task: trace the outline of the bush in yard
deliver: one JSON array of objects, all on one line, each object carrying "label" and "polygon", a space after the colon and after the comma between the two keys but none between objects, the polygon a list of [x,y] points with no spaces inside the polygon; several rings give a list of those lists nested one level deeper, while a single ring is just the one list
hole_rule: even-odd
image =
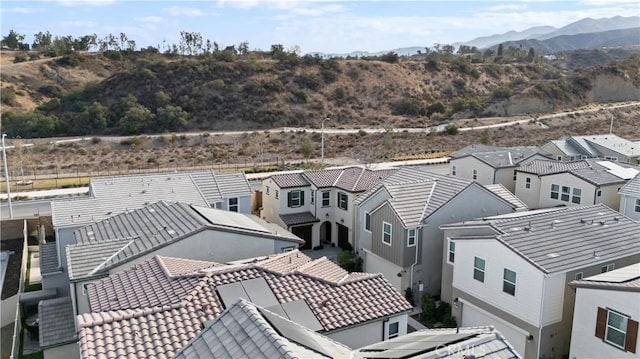
[{"label": "bush in yard", "polygon": [[405,297],[407,300],[412,306],[413,307],[415,307],[416,304],[415,303],[414,295],[413,291],[411,287],[408,287],[405,291]]}]

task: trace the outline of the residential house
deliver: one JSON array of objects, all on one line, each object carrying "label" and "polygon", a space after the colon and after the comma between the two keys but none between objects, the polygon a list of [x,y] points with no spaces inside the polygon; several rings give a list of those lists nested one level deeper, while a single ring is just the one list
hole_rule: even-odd
[{"label": "residential house", "polygon": [[514,212],[517,205],[511,203],[474,181],[453,176],[428,172],[429,166],[420,167],[404,167],[375,187],[363,194],[355,201],[356,225],[356,250],[363,256],[365,271],[382,273],[399,290],[404,291],[410,287],[415,294],[426,291],[434,295],[440,291],[440,282],[447,279],[441,277],[442,265],[442,251],[444,239],[440,225],[485,216]]},{"label": "residential house", "polygon": [[550,160],[535,160],[518,167],[515,195],[525,203],[531,209],[559,206],[573,206],[595,204],[601,203],[615,209],[620,208],[620,196],[618,192],[626,183],[640,172],[640,167],[632,165],[594,159],[587,159],[573,162],[566,162]]},{"label": "residential house", "polygon": [[276,223],[304,239],[307,243],[300,249],[306,249],[318,246],[323,243],[342,247],[353,246],[354,213],[353,206],[354,199],[359,195],[394,173],[396,169],[378,170],[371,170],[360,167],[347,167],[347,168],[274,175],[262,181],[262,217],[270,222]]},{"label": "residential house", "polygon": [[[169,202],[181,202],[201,206],[214,207],[244,213],[251,213],[251,199],[252,191],[244,174],[230,174],[214,175],[213,171],[165,173],[125,176],[97,177],[91,178],[89,188],[89,196],[85,197],[52,201],[52,221],[56,239],[58,263],[56,270],[42,280],[58,282],[68,280],[65,246],[74,244],[73,231],[83,226],[103,220],[117,214],[138,209],[155,202],[162,200]],[[63,289],[62,295],[69,295],[68,289]]]},{"label": "residential house", "polygon": [[569,284],[575,291],[575,302],[570,350],[569,357],[578,359],[589,358],[638,358],[638,323],[640,319],[640,262],[629,266],[573,281]]},{"label": "residential house", "polygon": [[515,169],[520,165],[531,161],[535,159],[549,159],[548,154],[537,147],[502,147],[490,146],[479,144],[473,144],[451,154],[450,165],[450,174],[456,176],[476,181],[483,185],[496,184],[501,184],[514,194],[516,177]]},{"label": "residential house", "polygon": [[559,140],[550,141],[540,147],[544,150],[552,154],[553,158],[562,161],[572,161],[590,158],[598,158],[606,160],[638,164],[640,156],[640,141],[630,141],[612,134],[598,135],[574,136],[563,137]]},{"label": "residential house", "polygon": [[453,279],[442,283],[442,300],[452,304],[452,313],[462,326],[493,325],[505,336],[518,352],[527,358],[550,357],[561,357],[568,354],[574,308],[574,292],[568,285],[570,281],[640,262],[640,224],[599,203],[590,206],[555,208],[508,214],[442,226],[447,242],[443,255],[443,277]]},{"label": "residential house", "polygon": [[245,258],[269,255],[296,249],[303,241],[291,233],[274,224],[268,223],[256,216],[204,207],[192,206],[181,203],[168,204],[162,201],[134,211],[120,214],[78,229],[73,233],[76,244],[67,246],[66,250],[71,289],[71,295],[77,313],[85,313],[89,311],[85,288],[89,283],[108,276],[159,255],[172,256],[195,260],[221,262],[227,262]]},{"label": "residential house", "polygon": [[204,329],[174,356],[174,359],[201,358],[297,358],[301,359],[328,358],[340,359],[349,358],[419,358],[423,359],[471,357],[498,358],[521,358],[501,334],[492,327],[420,330],[403,336],[376,343],[357,349],[352,349],[321,334],[313,331],[273,312],[240,299],[211,322],[205,325]]},{"label": "residential house", "polygon": [[224,265],[157,256],[87,286],[90,311],[77,317],[81,358],[89,358],[101,353],[106,358],[133,356],[140,358],[151,357],[171,357],[199,333],[206,323],[217,318],[241,298],[246,300],[350,347],[359,347],[406,334],[408,313],[412,306],[389,283],[381,274],[359,273],[348,273],[325,257],[313,260],[299,251],[294,251],[261,259],[253,259]]},{"label": "residential house", "polygon": [[640,173],[626,183],[618,192],[620,196],[620,204],[619,211],[626,216],[635,220],[640,221]]}]

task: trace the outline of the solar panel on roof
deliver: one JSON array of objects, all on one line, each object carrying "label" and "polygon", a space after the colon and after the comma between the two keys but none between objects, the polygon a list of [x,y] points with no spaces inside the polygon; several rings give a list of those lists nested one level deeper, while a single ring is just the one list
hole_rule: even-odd
[{"label": "solar panel on roof", "polygon": [[638,170],[631,168],[626,168],[614,163],[607,161],[597,161],[596,163],[609,169],[606,171],[622,179],[631,179],[635,177],[639,172]]},{"label": "solar panel on roof", "polygon": [[432,352],[439,348],[443,348],[449,345],[475,337],[477,334],[462,333],[440,334],[425,333],[422,335],[413,333],[411,336],[403,336],[364,347],[360,351],[365,358],[393,358],[397,359],[414,356],[418,354]]},{"label": "solar panel on roof", "polygon": [[248,301],[250,301],[249,297],[242,285],[241,282],[232,283],[223,285],[217,285],[216,289],[222,300],[225,307],[229,307],[239,300],[240,297]]},{"label": "solar panel on roof", "polygon": [[250,299],[249,300],[255,304],[262,307],[267,307],[275,305],[279,305],[279,302],[275,296],[273,292],[263,277],[253,279],[241,281],[241,283]]},{"label": "solar panel on roof", "polygon": [[270,233],[270,231],[249,217],[243,214],[216,209],[194,206],[193,208],[208,221],[212,224],[241,229],[245,229],[267,233]]},{"label": "solar panel on roof", "polygon": [[625,282],[636,279],[640,277],[640,263],[636,264],[625,267],[615,270],[596,275],[585,279],[585,280],[590,281],[606,282],[615,283],[620,283]]},{"label": "solar panel on roof", "polygon": [[305,300],[301,299],[302,300],[298,300],[285,303],[281,304],[283,309],[289,319],[310,329],[314,331],[322,330],[323,328],[322,324],[318,320]]}]

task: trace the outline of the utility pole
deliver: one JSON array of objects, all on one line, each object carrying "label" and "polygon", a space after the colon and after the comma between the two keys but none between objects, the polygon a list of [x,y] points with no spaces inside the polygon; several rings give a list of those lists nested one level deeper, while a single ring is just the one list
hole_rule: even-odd
[{"label": "utility pole", "polygon": [[613,114],[609,114],[611,115],[610,126],[610,132],[608,133],[612,134],[613,132],[613,122],[614,118]]},{"label": "utility pole", "polygon": [[331,119],[327,118],[324,118],[321,123],[321,162],[324,163],[324,125],[325,121],[329,121]]},{"label": "utility pole", "polygon": [[7,189],[7,193],[8,203],[9,207],[10,219],[13,219],[12,203],[11,199],[10,186],[10,182],[8,168],[6,153],[5,139],[6,135],[7,134],[2,134],[2,150],[4,167],[5,177]]}]

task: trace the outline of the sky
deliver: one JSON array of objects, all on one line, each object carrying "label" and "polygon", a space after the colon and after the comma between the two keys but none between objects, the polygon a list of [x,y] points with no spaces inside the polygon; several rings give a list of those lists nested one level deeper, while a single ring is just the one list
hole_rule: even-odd
[{"label": "sky", "polygon": [[580,0],[568,1],[548,0],[494,1],[396,1],[262,0],[162,1],[74,0],[21,1],[3,0],[0,4],[2,37],[12,29],[26,36],[25,42],[32,43],[34,33],[49,31],[54,35],[71,35],[75,37],[96,33],[100,39],[110,33],[117,35],[124,33],[140,47],[155,46],[164,49],[165,44],[178,44],[181,31],[199,32],[204,38],[216,42],[223,47],[247,41],[251,49],[269,50],[272,44],[282,44],[287,50],[297,45],[302,52],[345,53],[356,51],[375,52],[415,46],[423,47],[471,40],[477,37],[503,33],[512,30],[521,31],[534,26],[550,25],[560,27],[586,17],[597,18],[640,15],[640,7],[637,0]]}]

